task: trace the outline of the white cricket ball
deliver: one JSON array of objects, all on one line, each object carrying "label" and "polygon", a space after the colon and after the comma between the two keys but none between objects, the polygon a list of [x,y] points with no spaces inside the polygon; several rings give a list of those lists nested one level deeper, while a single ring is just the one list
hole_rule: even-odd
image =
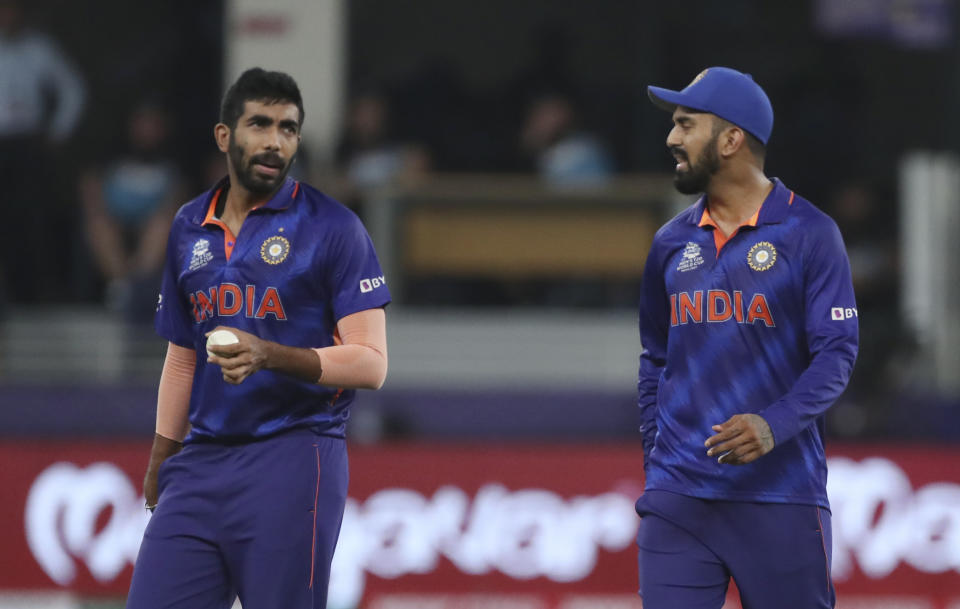
[{"label": "white cricket ball", "polygon": [[210,349],[213,346],[220,346],[234,344],[239,342],[239,338],[233,333],[227,330],[216,330],[207,337],[206,345],[206,349],[208,356],[214,356]]}]

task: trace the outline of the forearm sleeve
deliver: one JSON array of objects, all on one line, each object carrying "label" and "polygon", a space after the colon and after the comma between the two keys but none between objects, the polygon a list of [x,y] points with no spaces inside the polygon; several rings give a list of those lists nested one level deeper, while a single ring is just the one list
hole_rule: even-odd
[{"label": "forearm sleeve", "polygon": [[646,263],[641,286],[640,318],[639,322],[641,339],[643,349],[640,358],[638,385],[638,403],[640,419],[640,426],[644,455],[644,467],[646,471],[654,447],[658,430],[657,419],[658,410],[657,397],[660,379],[666,363],[666,355],[669,320],[668,299],[663,278],[663,271],[655,253],[655,247],[652,247]]},{"label": "forearm sleeve", "polygon": [[189,405],[195,367],[195,350],[179,346],[171,342],[168,347],[158,391],[156,426],[156,433],[171,440],[182,442],[189,430]]},{"label": "forearm sleeve", "polygon": [[855,299],[848,260],[839,230],[832,223],[829,229],[817,233],[818,238],[809,248],[809,258],[805,266],[806,306],[806,338],[810,354],[810,363],[787,394],[760,413],[770,426],[776,443],[783,444],[824,414],[845,389],[852,372],[858,349],[858,330]]},{"label": "forearm sleeve", "polygon": [[318,383],[332,387],[379,389],[385,381],[387,370],[387,352],[385,322],[385,312],[381,307],[348,315],[339,320],[337,329],[341,344],[322,348],[314,349],[321,361],[322,373]]}]

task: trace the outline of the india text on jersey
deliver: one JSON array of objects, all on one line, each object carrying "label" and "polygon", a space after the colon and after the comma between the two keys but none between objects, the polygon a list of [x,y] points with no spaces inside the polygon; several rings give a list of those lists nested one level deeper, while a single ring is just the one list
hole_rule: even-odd
[{"label": "india text on jersey", "polygon": [[671,326],[675,326],[690,323],[701,323],[705,322],[716,323],[734,320],[738,323],[753,324],[760,320],[768,327],[776,327],[766,296],[761,293],[754,294],[745,309],[743,293],[735,290],[732,295],[725,290],[713,289],[706,291],[706,307],[704,307],[704,291],[685,292],[670,295],[670,304]]},{"label": "india text on jersey", "polygon": [[276,320],[285,321],[287,317],[277,287],[268,287],[259,294],[257,286],[248,283],[244,288],[232,283],[223,283],[218,286],[213,286],[206,290],[200,290],[190,295],[189,299],[192,306],[192,314],[195,322],[200,323],[214,316],[225,317],[235,316],[242,312],[248,318],[264,319],[269,315],[273,315]]}]

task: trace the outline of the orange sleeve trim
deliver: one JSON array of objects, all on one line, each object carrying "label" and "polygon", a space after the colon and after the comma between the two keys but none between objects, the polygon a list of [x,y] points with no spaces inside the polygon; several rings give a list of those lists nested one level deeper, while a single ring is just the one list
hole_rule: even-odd
[{"label": "orange sleeve trim", "polygon": [[235,236],[227,225],[219,219],[215,217],[215,213],[218,201],[222,192],[222,188],[217,190],[212,199],[205,218],[201,225],[205,225],[212,224],[220,227],[224,232],[224,244],[225,258],[229,261],[237,241]]},{"label": "orange sleeve trim", "polygon": [[791,191],[789,200],[788,201],[788,206],[792,206],[792,205],[794,201],[795,193],[792,191]]}]

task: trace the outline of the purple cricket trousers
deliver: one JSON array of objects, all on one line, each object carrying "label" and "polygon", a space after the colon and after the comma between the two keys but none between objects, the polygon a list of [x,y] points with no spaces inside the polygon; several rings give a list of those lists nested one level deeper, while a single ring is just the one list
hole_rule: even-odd
[{"label": "purple cricket trousers", "polygon": [[188,443],[181,452],[165,461],[159,470],[159,503],[147,526],[136,563],[127,604],[128,609],[192,609],[229,608],[238,595],[244,609],[321,609],[325,607],[331,563],[347,497],[348,467],[345,440],[300,429],[250,443]]},{"label": "purple cricket trousers", "polygon": [[706,500],[664,491],[650,490],[637,501],[637,511],[642,517],[637,540],[639,551],[639,588],[645,609],[719,609],[723,606],[730,578],[736,582],[744,609],[829,609],[835,606],[835,594],[830,576],[831,554],[831,532],[830,513],[826,508],[810,505]]}]

